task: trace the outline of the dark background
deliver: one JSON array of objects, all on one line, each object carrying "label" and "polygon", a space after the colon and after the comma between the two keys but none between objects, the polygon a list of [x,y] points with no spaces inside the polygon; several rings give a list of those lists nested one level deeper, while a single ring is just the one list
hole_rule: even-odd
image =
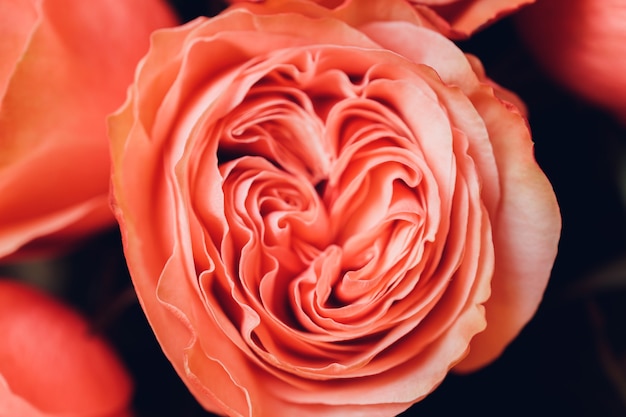
[{"label": "dark background", "polygon": [[[464,51],[473,53],[481,59],[489,76],[502,85],[518,93],[528,106],[538,162],[552,182],[562,210],[563,230],[559,253],[545,298],[536,316],[496,362],[480,371],[466,376],[450,375],[430,396],[407,411],[403,416],[451,416],[456,414],[490,416],[559,416],[620,417],[626,415],[626,265],[625,257],[624,198],[621,187],[626,187],[626,180],[621,179],[626,131],[606,113],[570,95],[545,77],[518,41],[511,18],[507,18],[458,44]],[[95,326],[111,339],[136,380],[135,408],[137,417],[180,417],[209,416],[194,400],[164,357],[133,295],[116,232],[107,232],[85,243],[81,249],[52,265],[67,276],[65,297],[91,318]],[[218,13],[224,5],[216,1],[171,0],[183,19]],[[93,277],[95,270],[101,277]]]}]

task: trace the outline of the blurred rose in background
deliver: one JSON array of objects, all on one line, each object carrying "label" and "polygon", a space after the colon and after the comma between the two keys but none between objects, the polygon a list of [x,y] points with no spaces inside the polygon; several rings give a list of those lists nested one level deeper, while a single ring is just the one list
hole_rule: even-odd
[{"label": "blurred rose in background", "polygon": [[132,391],[131,378],[110,347],[98,336],[93,334],[86,321],[77,313],[50,296],[28,285],[4,278],[0,279],[0,417],[126,417],[131,415],[129,410]]},{"label": "blurred rose in background", "polygon": [[581,97],[609,110],[625,123],[626,119],[626,0],[541,0],[522,11],[516,17],[517,27],[523,41],[539,64],[555,82],[572,91]]},{"label": "blurred rose in background", "polygon": [[147,51],[150,33],[157,28],[176,24],[176,19],[165,2],[158,0],[112,0],[88,2],[77,0],[18,0],[0,2],[0,139],[0,258],[12,255],[16,257],[49,254],[69,247],[79,238],[115,224],[108,202],[110,160],[106,131],[105,116],[116,109],[123,101],[139,58]]}]

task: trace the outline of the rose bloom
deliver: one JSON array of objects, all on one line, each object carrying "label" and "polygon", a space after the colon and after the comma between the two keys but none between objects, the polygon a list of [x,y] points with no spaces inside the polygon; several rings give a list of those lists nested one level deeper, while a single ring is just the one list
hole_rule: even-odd
[{"label": "rose bloom", "polygon": [[0,278],[0,332],[2,339],[0,346],[0,416],[12,417],[126,417],[131,415],[128,409],[132,392],[132,384],[129,376],[111,349],[102,339],[91,332],[83,318],[74,311],[47,295],[23,283]]},{"label": "rose bloom", "polygon": [[108,204],[110,161],[106,131],[106,115],[116,109],[121,103],[137,62],[148,49],[150,32],[157,28],[177,23],[164,2],[157,0],[120,0],[98,1],[66,0],[14,0],[0,2],[0,130],[0,258],[20,250],[19,255],[37,255],[59,249],[75,239],[115,223]]},{"label": "rose bloom", "polygon": [[[415,19],[420,22],[420,26],[427,26],[439,31],[448,37],[455,39],[465,39],[475,32],[495,21],[518,10],[523,6],[534,2],[536,0],[404,0],[414,7]],[[355,2],[359,3],[362,0],[309,0],[329,8],[346,8],[351,9],[358,13],[372,13],[372,8],[366,4],[361,4],[359,11],[350,4]],[[383,12],[391,14],[399,1],[391,1],[386,4],[381,3],[379,7],[389,9]],[[263,4],[264,0],[231,0],[231,4],[249,1]]]},{"label": "rose bloom", "polygon": [[626,32],[626,0],[548,0],[540,1],[520,14],[516,21],[521,37],[531,53],[546,72],[557,82],[579,96],[611,111],[626,123]]},{"label": "rose bloom", "polygon": [[200,18],[178,28],[156,32],[150,51],[140,65],[125,105],[110,120],[113,162],[112,186],[115,212],[120,223],[128,265],[138,296],[163,350],[193,394],[208,411],[236,416],[384,416],[398,414],[436,388],[450,369],[469,372],[494,360],[535,312],[549,277],[560,231],[559,212],[551,186],[535,162],[528,124],[515,106],[499,97],[512,97],[488,82],[476,58],[464,55],[451,41],[431,30],[401,21],[364,22],[358,7],[387,5],[365,0],[353,10],[331,11],[310,3],[290,3],[282,14],[280,4],[242,5],[211,19]]}]

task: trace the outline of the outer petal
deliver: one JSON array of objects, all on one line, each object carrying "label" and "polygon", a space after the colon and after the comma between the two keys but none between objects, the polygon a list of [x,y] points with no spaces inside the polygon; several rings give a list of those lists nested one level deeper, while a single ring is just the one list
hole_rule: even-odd
[{"label": "outer petal", "polygon": [[358,26],[367,22],[392,20],[411,21],[415,24],[433,29],[452,39],[466,39],[475,32],[501,18],[514,12],[536,0],[381,0],[295,0],[281,1],[272,0],[254,1],[237,0],[230,3],[249,8],[257,13],[288,11],[308,14],[317,12],[314,3],[328,9],[332,9],[331,13],[352,25]]},{"label": "outer petal", "polygon": [[535,0],[446,0],[442,1],[436,0],[408,0],[435,28],[448,37],[455,39],[465,39],[482,28],[516,11],[524,6],[535,2]]},{"label": "outer petal", "polygon": [[542,298],[556,256],[561,227],[560,211],[551,185],[534,160],[532,142],[524,120],[521,115],[511,110],[502,103],[496,103],[492,96],[480,92],[471,97],[487,124],[500,174],[501,200],[494,218],[494,238],[496,262],[492,286],[492,295],[485,305],[487,316],[487,329],[476,336],[471,345],[470,355],[456,367],[457,370],[466,371],[477,369],[499,356],[506,345],[511,341],[534,314]]},{"label": "outer petal", "polygon": [[371,21],[407,21],[422,27],[428,24],[422,17],[406,0],[346,0],[338,1],[336,5],[329,9],[327,4],[322,1],[300,0],[265,0],[258,3],[246,1],[237,2],[236,7],[245,8],[258,15],[282,13],[296,13],[312,17],[332,16],[356,27]]},{"label": "outer petal", "polygon": [[0,45],[0,75],[0,97],[4,96],[10,79],[20,58],[24,53],[34,29],[37,27],[38,15],[37,11],[39,2],[34,0],[19,0],[21,1],[2,2],[0,5],[0,16],[4,16],[0,30],[0,37],[3,41]]},{"label": "outer petal", "polygon": [[38,417],[45,417],[45,413],[44,413],[32,405],[30,403],[20,396],[15,394],[10,388],[6,380],[0,374],[0,415],[7,416]]}]

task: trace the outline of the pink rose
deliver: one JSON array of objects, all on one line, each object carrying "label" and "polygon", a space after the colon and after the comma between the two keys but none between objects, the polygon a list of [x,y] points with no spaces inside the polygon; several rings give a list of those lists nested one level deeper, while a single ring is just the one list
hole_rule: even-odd
[{"label": "pink rose", "polygon": [[626,0],[551,0],[539,2],[520,14],[516,22],[523,40],[539,63],[555,81],[582,97],[613,112],[623,121],[626,121],[626,10]]},{"label": "pink rose", "polygon": [[[437,30],[448,37],[455,39],[465,39],[478,30],[536,0],[404,0],[414,8],[414,19],[420,22],[420,26],[426,26]],[[360,14],[382,13],[382,15],[395,13],[400,5],[399,1],[391,1],[387,4],[379,3],[377,10],[370,6],[362,4],[358,10],[350,4],[355,2],[359,3],[362,0],[309,0],[329,8],[337,9],[348,8]],[[251,2],[262,3],[266,0],[231,0],[231,3]],[[266,2],[277,4],[273,0]]]},{"label": "pink rose", "polygon": [[16,0],[0,2],[0,142],[0,259],[19,250],[19,255],[34,255],[59,249],[75,239],[114,224],[114,219],[108,207],[110,160],[106,135],[106,115],[120,106],[138,60],[148,49],[150,32],[154,29],[176,23],[174,16],[164,3],[158,0],[122,0],[100,1],[64,0]]},{"label": "pink rose", "polygon": [[0,332],[2,339],[0,346],[0,417],[126,417],[131,415],[128,409],[132,392],[132,384],[129,376],[108,345],[99,337],[91,333],[84,319],[75,312],[47,295],[22,283],[0,278]]},{"label": "pink rose", "polygon": [[362,22],[358,30],[336,17],[354,15],[359,8],[390,3],[365,0],[339,12],[300,2],[302,13],[292,13],[294,2],[283,13],[267,14],[263,5],[243,5],[211,19],[200,18],[176,29],[159,31],[139,68],[127,102],[111,120],[113,205],[121,228],[128,265],[141,304],[167,357],[200,403],[212,412],[240,416],[387,416],[401,412],[433,390],[450,370],[471,371],[494,360],[536,311],[550,273],[560,232],[560,216],[552,188],[533,158],[533,146],[524,116],[487,82],[477,59],[463,54],[451,41],[431,30],[403,22]]}]

